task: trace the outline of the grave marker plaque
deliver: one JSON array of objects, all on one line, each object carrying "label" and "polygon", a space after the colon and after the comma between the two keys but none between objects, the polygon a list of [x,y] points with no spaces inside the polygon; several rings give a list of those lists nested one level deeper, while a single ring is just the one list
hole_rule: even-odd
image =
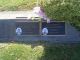
[{"label": "grave marker plaque", "polygon": [[40,30],[39,27],[39,22],[16,22],[16,28],[19,27],[22,29],[22,34],[20,35],[39,35],[40,32],[38,31]]},{"label": "grave marker plaque", "polygon": [[43,22],[42,23],[42,29],[45,28],[49,29],[48,30],[48,35],[65,35],[65,22],[53,22],[53,21],[49,23]]}]

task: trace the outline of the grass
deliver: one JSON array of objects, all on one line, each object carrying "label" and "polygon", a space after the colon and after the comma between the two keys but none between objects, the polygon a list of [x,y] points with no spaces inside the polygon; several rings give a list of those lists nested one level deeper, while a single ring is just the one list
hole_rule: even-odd
[{"label": "grass", "polygon": [[[35,44],[29,45],[25,44],[13,43],[3,43],[1,44],[0,45],[0,60],[80,60],[80,45],[79,47],[80,44],[76,45],[36,45]],[[33,45],[35,45],[34,48]]]},{"label": "grass", "polygon": [[[36,7],[36,4],[37,0],[0,0],[0,11],[22,11],[31,10],[35,5]],[[47,0],[39,0],[39,5],[44,5]]]},{"label": "grass", "polygon": [[24,10],[22,11],[31,9],[31,6],[32,8],[35,4],[36,0],[29,0],[31,1],[27,0],[5,0],[7,1],[3,0],[0,0],[0,11],[13,11],[18,10],[16,11],[20,10]]},{"label": "grass", "polygon": [[5,46],[0,49],[0,60],[38,60],[41,56],[43,52],[43,47],[42,46],[38,46],[34,48],[31,48],[31,45],[19,44],[13,44],[11,43]]}]

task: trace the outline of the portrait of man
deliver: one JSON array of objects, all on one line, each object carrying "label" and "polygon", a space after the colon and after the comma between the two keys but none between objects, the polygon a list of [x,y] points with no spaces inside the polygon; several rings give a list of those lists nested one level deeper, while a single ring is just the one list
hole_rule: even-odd
[{"label": "portrait of man", "polygon": [[46,27],[42,29],[42,33],[43,35],[47,35],[48,34],[48,30],[47,27]]},{"label": "portrait of man", "polygon": [[17,29],[16,27],[16,33],[17,35],[21,35],[22,34],[22,30],[19,26]]}]

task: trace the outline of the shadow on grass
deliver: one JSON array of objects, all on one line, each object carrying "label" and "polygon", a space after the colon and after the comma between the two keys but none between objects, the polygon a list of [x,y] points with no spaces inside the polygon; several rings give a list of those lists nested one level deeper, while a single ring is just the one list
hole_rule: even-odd
[{"label": "shadow on grass", "polygon": [[[37,46],[42,46],[44,49],[41,57],[37,59],[40,60],[80,60],[80,44],[50,44],[50,43],[46,41],[42,41],[30,42],[13,42],[12,40],[11,44],[12,43],[22,44],[31,45],[31,48],[35,48]],[[11,42],[6,42],[9,43]]]},{"label": "shadow on grass", "polygon": [[47,41],[38,41],[34,42],[31,43],[29,42],[25,44],[30,44],[32,47],[33,48],[40,45],[44,47],[44,51],[41,58],[38,59],[41,60],[80,60],[80,44],[73,44],[75,43],[69,44],[63,44],[57,43],[51,44]]},{"label": "shadow on grass", "polygon": [[44,52],[40,60],[80,60],[80,46],[76,44],[72,44],[70,45],[55,45],[51,46],[53,45],[49,46],[44,46]]}]

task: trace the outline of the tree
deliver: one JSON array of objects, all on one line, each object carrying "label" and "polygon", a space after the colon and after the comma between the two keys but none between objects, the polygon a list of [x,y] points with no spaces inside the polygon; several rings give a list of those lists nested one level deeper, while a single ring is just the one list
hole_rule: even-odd
[{"label": "tree", "polygon": [[44,7],[45,13],[46,11],[47,16],[54,20],[55,19],[56,20],[60,20],[61,21],[62,20],[67,21],[71,23],[73,24],[71,25],[73,25],[79,29],[80,29],[80,1],[78,0],[50,0],[50,3],[46,3],[46,5]]}]

